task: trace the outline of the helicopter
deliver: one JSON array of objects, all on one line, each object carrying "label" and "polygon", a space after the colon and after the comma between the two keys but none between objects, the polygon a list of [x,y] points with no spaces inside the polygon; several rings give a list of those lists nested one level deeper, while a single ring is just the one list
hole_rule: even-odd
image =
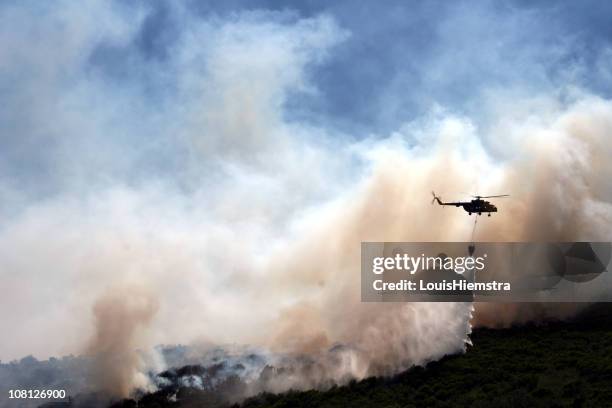
[{"label": "helicopter", "polygon": [[473,213],[478,215],[482,215],[482,213],[488,213],[489,218],[492,212],[497,212],[497,207],[489,202],[482,199],[485,198],[508,197],[508,194],[487,196],[471,195],[475,198],[471,201],[459,202],[444,202],[432,191],[433,198],[432,201],[432,205],[436,200],[439,205],[448,206],[462,207],[470,216]]}]

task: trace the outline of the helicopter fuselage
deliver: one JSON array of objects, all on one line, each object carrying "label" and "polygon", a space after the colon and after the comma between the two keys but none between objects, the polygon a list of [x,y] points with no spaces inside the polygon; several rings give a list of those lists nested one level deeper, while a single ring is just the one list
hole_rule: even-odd
[{"label": "helicopter fuselage", "polygon": [[489,202],[484,200],[476,199],[469,202],[459,204],[455,204],[456,207],[462,206],[464,210],[470,214],[476,214],[480,215],[483,213],[488,213],[497,212],[497,207]]}]

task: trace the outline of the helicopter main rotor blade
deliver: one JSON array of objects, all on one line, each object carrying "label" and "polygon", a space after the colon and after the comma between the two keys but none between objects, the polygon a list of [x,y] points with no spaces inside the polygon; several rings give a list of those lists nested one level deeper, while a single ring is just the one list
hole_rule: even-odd
[{"label": "helicopter main rotor blade", "polygon": [[499,195],[483,196],[474,196],[472,197],[481,198],[490,198],[503,197],[507,197],[510,195],[506,194],[502,194],[504,195]]}]

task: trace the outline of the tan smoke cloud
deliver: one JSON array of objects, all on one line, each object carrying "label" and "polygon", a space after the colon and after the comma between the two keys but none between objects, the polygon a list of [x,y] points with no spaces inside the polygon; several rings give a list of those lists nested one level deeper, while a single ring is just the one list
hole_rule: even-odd
[{"label": "tan smoke cloud", "polygon": [[128,397],[134,388],[147,389],[149,379],[141,373],[146,367],[138,349],[146,345],[145,337],[147,328],[158,309],[158,301],[152,293],[143,287],[132,285],[112,288],[102,295],[95,303],[93,307],[93,313],[95,321],[95,332],[89,344],[87,352],[92,355],[95,361],[93,376],[94,388],[106,392],[109,396],[120,397]]},{"label": "tan smoke cloud", "polygon": [[[297,242],[270,257],[270,281],[276,283],[270,290],[294,294],[295,298],[307,298],[308,304],[300,303],[285,309],[277,323],[283,336],[274,338],[273,347],[282,345],[281,350],[291,349],[294,353],[313,352],[322,353],[334,344],[350,345],[355,350],[350,353],[353,363],[335,380],[372,375],[389,375],[447,354],[463,350],[468,339],[471,304],[447,304],[360,303],[360,242],[365,241],[384,241],[443,240],[448,233],[447,228],[462,230],[461,226],[449,212],[440,218],[429,205],[429,190],[435,177],[450,169],[443,161],[440,166],[433,166],[425,159],[409,160],[402,156],[405,152],[384,149],[371,177],[361,188],[326,211],[314,214],[309,226]],[[335,373],[331,366],[319,372],[319,381]],[[421,177],[426,169],[431,173]]]},{"label": "tan smoke cloud", "polygon": [[[512,198],[497,203],[501,211],[490,218],[480,218],[475,238],[480,241],[554,242],[588,240],[610,240],[610,224],[612,208],[604,199],[610,196],[610,188],[602,180],[601,173],[610,170],[606,160],[610,153],[607,138],[612,130],[612,105],[600,100],[580,102],[551,120],[511,130],[524,133],[518,146],[509,146],[514,152],[514,158],[500,165],[481,160],[478,149],[471,148],[464,156],[460,152],[460,144],[473,141],[469,128],[460,122],[440,125],[442,136],[436,143],[449,142],[443,135],[450,125],[450,136],[456,137],[455,142],[436,146],[420,156],[404,150],[398,145],[378,146],[372,174],[359,191],[355,191],[328,211],[316,214],[302,237],[286,253],[273,256],[269,267],[281,287],[274,290],[290,291],[297,288],[311,300],[307,307],[302,303],[288,309],[278,323],[284,336],[275,338],[275,347],[280,341],[297,352],[312,352],[314,346],[325,348],[334,343],[350,344],[364,352],[351,375],[391,374],[408,367],[461,349],[469,331],[465,326],[470,309],[459,304],[364,304],[359,301],[359,242],[364,241],[470,241],[474,217],[469,217],[460,209],[429,206],[429,192],[433,187],[438,191],[467,191],[475,179],[488,184],[480,194],[510,193]],[[473,324],[497,327],[572,316],[584,306],[571,304],[497,304],[477,303]]]},{"label": "tan smoke cloud", "polygon": [[[612,108],[609,102],[596,99],[586,99],[547,123],[541,123],[538,127],[517,126],[516,132],[525,132],[517,159],[506,165],[508,169],[501,185],[503,190],[511,193],[516,198],[503,203],[502,212],[496,215],[495,223],[484,223],[477,238],[484,241],[552,242],[595,241],[612,241],[612,206],[610,202],[612,190],[604,179],[611,177],[609,134],[612,130]],[[536,322],[556,318],[567,318],[582,310],[587,304],[483,304],[476,304],[474,324],[495,327],[506,327],[514,323]]]}]

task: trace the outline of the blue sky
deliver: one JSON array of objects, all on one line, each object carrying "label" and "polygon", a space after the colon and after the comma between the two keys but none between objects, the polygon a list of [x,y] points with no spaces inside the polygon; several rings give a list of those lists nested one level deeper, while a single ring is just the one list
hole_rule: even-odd
[{"label": "blue sky", "polygon": [[[603,95],[610,95],[610,74],[606,70],[612,38],[609,19],[612,14],[612,6],[603,1],[576,2],[472,1],[448,2],[439,1],[419,2],[388,1],[382,5],[370,2],[339,1],[335,2],[313,1],[279,3],[270,1],[193,2],[186,3],[186,12],[204,20],[209,18],[230,19],[237,14],[255,10],[272,11],[286,15],[286,23],[323,14],[331,16],[338,25],[350,34],[346,40],[332,50],[324,63],[309,68],[309,77],[319,91],[315,96],[296,95],[287,101],[287,114],[328,122],[343,129],[356,132],[388,130],[402,121],[420,115],[436,102],[457,110],[473,111],[478,109],[481,90],[492,88],[517,89],[523,92],[545,92],[560,86],[576,85]],[[171,50],[183,33],[181,17],[165,1],[152,5],[131,44],[119,51],[103,44],[93,51],[92,64],[100,67],[105,74],[116,80],[134,80],[128,59],[118,63],[116,58],[124,53],[135,54],[144,61],[159,62],[172,57]],[[134,12],[127,6],[125,13]],[[391,93],[393,102],[387,101]]]}]

